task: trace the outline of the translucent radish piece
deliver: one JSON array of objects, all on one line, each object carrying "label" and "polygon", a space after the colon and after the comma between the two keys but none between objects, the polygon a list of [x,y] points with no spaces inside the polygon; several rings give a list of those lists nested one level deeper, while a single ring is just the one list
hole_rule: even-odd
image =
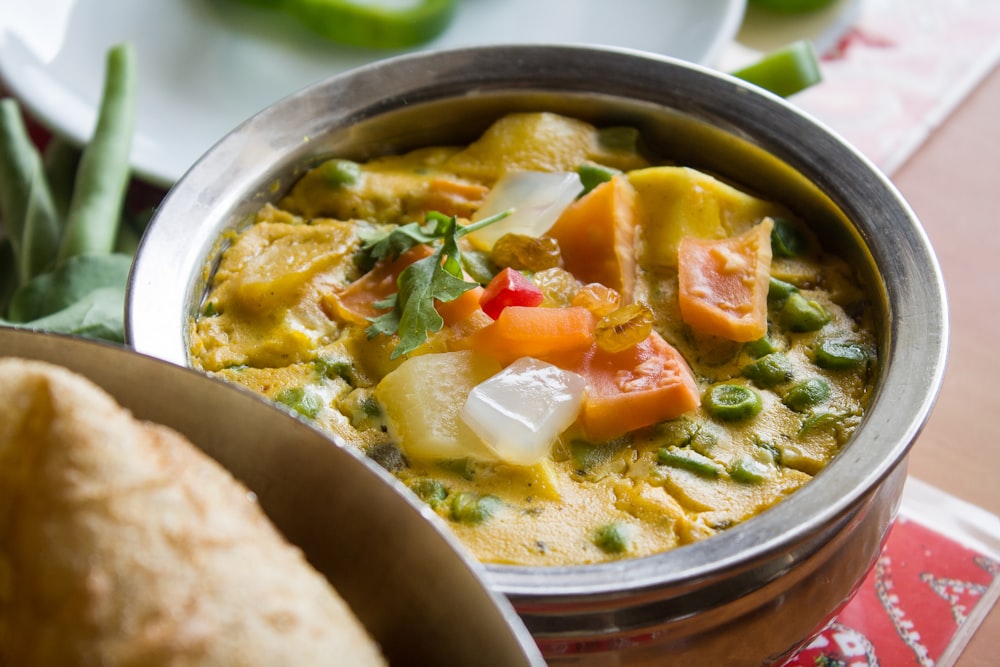
[{"label": "translucent radish piece", "polygon": [[580,411],[586,388],[586,381],[582,376],[529,357],[514,362],[499,373],[479,384],[470,392],[461,412],[461,419],[504,460],[515,464],[529,466],[545,459],[558,435],[574,422]]},{"label": "translucent radish piece", "polygon": [[569,172],[516,172],[500,177],[472,218],[474,222],[504,211],[513,211],[508,217],[466,236],[479,249],[488,251],[499,238],[509,233],[538,237],[548,231],[565,208],[569,206],[584,189],[578,174]]}]

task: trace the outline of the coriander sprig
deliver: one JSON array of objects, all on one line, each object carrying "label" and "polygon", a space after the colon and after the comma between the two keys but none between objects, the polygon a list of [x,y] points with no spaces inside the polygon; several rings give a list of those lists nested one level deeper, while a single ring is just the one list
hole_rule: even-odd
[{"label": "coriander sprig", "polygon": [[376,303],[377,307],[391,309],[386,314],[370,319],[371,324],[367,330],[369,339],[381,334],[391,335],[398,334],[399,340],[390,357],[395,359],[416,349],[426,341],[429,333],[439,331],[445,323],[434,307],[435,301],[451,302],[479,284],[464,280],[461,264],[461,252],[457,240],[465,235],[494,223],[508,216],[511,212],[505,211],[465,226],[459,226],[457,216],[449,216],[433,211],[427,214],[424,224],[414,223],[399,226],[388,232],[370,235],[364,238],[360,252],[362,265],[385,260],[390,261],[417,245],[424,244],[437,246],[432,254],[411,264],[401,272],[397,281],[398,291],[387,298]]}]

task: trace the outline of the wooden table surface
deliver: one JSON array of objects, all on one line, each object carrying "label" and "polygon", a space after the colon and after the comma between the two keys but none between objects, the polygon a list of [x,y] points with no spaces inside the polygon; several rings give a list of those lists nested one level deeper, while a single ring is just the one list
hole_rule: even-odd
[{"label": "wooden table surface", "polygon": [[[1000,334],[1000,129],[1000,67],[996,67],[892,177],[925,227],[941,263],[949,301],[951,336],[949,360],[942,391],[932,414],[910,455],[910,474],[968,502],[1000,515]],[[976,633],[957,664],[961,667],[995,667],[1000,664],[1000,606],[996,607]]]}]

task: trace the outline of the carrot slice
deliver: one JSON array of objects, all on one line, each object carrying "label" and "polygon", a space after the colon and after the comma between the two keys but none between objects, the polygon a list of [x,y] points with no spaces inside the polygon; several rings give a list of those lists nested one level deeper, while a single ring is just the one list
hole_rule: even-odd
[{"label": "carrot slice", "polygon": [[[398,279],[403,270],[411,264],[432,254],[434,250],[424,243],[413,247],[391,262],[379,262],[367,273],[341,290],[325,294],[321,298],[321,306],[328,317],[355,324],[367,325],[370,319],[378,316],[387,311],[375,307],[376,303],[387,298],[398,291]],[[467,291],[451,302],[435,301],[435,307],[447,326],[466,318],[480,307],[479,302],[484,290],[480,285]]]},{"label": "carrot slice", "polygon": [[504,366],[522,357],[531,357],[555,363],[555,359],[579,357],[594,344],[594,334],[595,318],[587,309],[580,307],[556,308],[523,306],[508,306],[501,311],[498,317],[493,323],[474,332],[469,339],[470,348],[492,355]]},{"label": "carrot slice", "polygon": [[440,177],[430,179],[423,203],[423,209],[427,211],[437,211],[446,215],[457,215],[461,217],[469,217],[483,200],[490,189],[480,184]]},{"label": "carrot slice", "polygon": [[767,294],[770,274],[771,252],[770,238],[773,222],[769,217],[762,222],[739,236],[718,240],[698,239],[689,237],[682,239],[678,248],[679,302],[682,319],[696,331],[740,342],[757,340],[767,333]]},{"label": "carrot slice", "polygon": [[567,369],[583,375],[587,381],[587,393],[580,419],[588,438],[596,441],[609,440],[631,431],[677,417],[699,406],[700,394],[691,370],[679,352],[654,331],[648,338],[627,350],[615,353],[604,351],[595,345],[576,367]]},{"label": "carrot slice", "polygon": [[624,175],[618,175],[599,185],[568,207],[546,234],[558,241],[566,270],[585,283],[596,282],[612,288],[621,293],[627,303],[632,300],[636,276],[635,238],[636,232],[635,189]]}]

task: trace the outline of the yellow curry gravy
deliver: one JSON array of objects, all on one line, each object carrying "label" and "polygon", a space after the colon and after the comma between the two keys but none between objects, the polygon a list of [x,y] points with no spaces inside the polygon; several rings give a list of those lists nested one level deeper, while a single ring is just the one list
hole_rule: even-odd
[{"label": "yellow curry gravy", "polygon": [[[505,116],[469,147],[431,147],[358,165],[361,175],[348,185],[331,182],[322,165],[308,173],[276,204],[262,207],[251,226],[232,236],[212,279],[202,312],[190,325],[190,356],[198,367],[292,407],[344,442],[367,453],[428,501],[481,561],[535,566],[581,564],[648,555],[712,536],[771,507],[810,480],[842,447],[866,409],[875,358],[874,333],[862,291],[847,264],[822,250],[806,225],[781,205],[759,199],[701,172],[682,167],[650,165],[633,143],[610,139],[626,134],[546,112]],[[635,191],[636,262],[632,300],[652,308],[655,329],[684,356],[701,393],[723,383],[749,387],[760,399],[762,410],[748,419],[721,420],[702,405],[679,416],[602,442],[588,442],[577,427],[566,429],[543,461],[526,467],[498,461],[473,446],[468,455],[438,459],[415,455],[386,428],[394,410],[423,415],[433,428],[455,417],[471,382],[446,363],[427,363],[406,393],[379,393],[380,381],[408,360],[391,358],[395,337],[366,335],[366,325],[338,317],[329,297],[360,277],[356,258],[361,230],[422,220],[429,209],[468,219],[503,173],[522,171],[574,171],[583,164],[601,165],[626,174]],[[784,318],[778,298],[768,305],[768,335],[746,344],[697,332],[685,323],[678,308],[677,243],[685,236],[717,238],[737,235],[766,219],[796,222],[802,247],[794,253],[773,252],[770,265],[771,289],[791,289],[824,315],[820,325],[804,331]],[[573,277],[558,267],[529,275],[552,292],[573,288]],[[407,358],[445,353],[456,335],[445,327]],[[850,350],[852,359],[829,359],[823,350],[831,344]],[[825,390],[797,402],[810,381]],[[687,456],[702,465],[679,465],[670,453]]]}]

